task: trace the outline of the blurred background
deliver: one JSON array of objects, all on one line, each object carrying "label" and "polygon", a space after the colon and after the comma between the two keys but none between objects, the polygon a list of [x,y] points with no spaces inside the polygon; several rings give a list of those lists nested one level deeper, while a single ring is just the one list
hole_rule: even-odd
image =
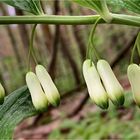
[{"label": "blurred background", "polygon": [[[109,61],[118,79],[124,88],[125,90],[126,101],[124,107],[116,108],[110,102],[110,106],[108,110],[104,111],[97,107],[89,98],[82,73],[82,64],[85,59],[88,39],[92,25],[78,25],[74,26],[70,25],[47,25],[38,25],[37,28],[34,43],[35,53],[39,63],[43,64],[47,69],[55,82],[61,94],[61,105],[57,108],[50,108],[47,112],[28,119],[21,123],[15,130],[14,138],[22,140],[31,139],[48,139],[52,140],[75,139],[112,139],[133,138],[137,139],[140,138],[139,129],[140,131],[139,111],[138,107],[134,104],[129,84],[126,73],[130,58],[131,50],[135,41],[138,32],[138,28],[134,27],[119,25],[110,25],[106,24],[98,25],[95,36],[94,42],[97,49],[100,53],[102,57]],[[25,75],[27,71],[27,59],[29,42],[32,26],[33,25],[0,25],[0,80],[6,90],[6,95],[22,86],[25,85]],[[50,1],[41,1],[41,3],[45,13],[49,15],[55,14],[56,15],[90,15],[97,14],[92,11],[82,7],[70,1],[64,1],[52,0]],[[29,14],[22,11],[0,3],[0,15],[2,16],[11,15],[9,16],[18,15],[24,15]],[[120,13],[133,14],[123,9],[113,7],[109,7],[116,13]],[[137,54],[135,54],[135,62],[139,63],[140,61]],[[33,70],[34,68],[34,64],[31,60]]]}]

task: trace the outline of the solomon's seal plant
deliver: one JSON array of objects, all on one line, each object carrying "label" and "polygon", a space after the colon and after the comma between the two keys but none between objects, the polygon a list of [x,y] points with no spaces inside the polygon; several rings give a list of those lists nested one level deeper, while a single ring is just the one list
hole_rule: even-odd
[{"label": "solomon's seal plant", "polygon": [[[140,5],[140,0],[72,0],[74,1],[82,6],[89,8],[96,11],[99,15],[74,16],[50,15],[46,15],[44,14],[39,0],[2,0],[0,1],[19,9],[31,13],[30,15],[18,16],[0,16],[0,24],[34,24],[31,36],[29,47],[28,71],[26,77],[27,86],[23,86],[10,94],[4,98],[5,94],[4,89],[0,83],[0,103],[4,103],[0,107],[0,139],[12,139],[14,129],[18,123],[28,117],[33,116],[39,113],[39,111],[45,111],[47,108],[49,103],[55,106],[59,104],[60,100],[60,96],[58,91],[50,76],[44,67],[38,64],[34,51],[33,46],[33,40],[37,23],[38,24],[61,24],[70,25],[95,24],[89,38],[87,53],[87,58],[83,65],[83,72],[90,96],[95,103],[99,106],[104,109],[108,109],[108,96],[116,106],[122,105],[124,101],[124,96],[122,87],[118,81],[108,63],[104,60],[99,60],[101,59],[94,45],[93,34],[94,36],[95,29],[98,24],[117,24],[134,26],[140,28]],[[132,90],[136,103],[139,105],[140,100],[139,95],[140,91],[139,87],[140,79],[140,74],[139,65],[133,64],[133,58],[136,47],[140,56],[140,33],[132,51],[131,60],[131,64],[128,68],[128,76],[131,84]],[[133,12],[137,15],[115,14],[109,12],[113,9],[108,10],[107,4],[115,5],[117,8],[122,7],[127,9]],[[31,54],[36,64],[36,74],[31,72],[30,61]],[[95,64],[98,59],[97,65]]]},{"label": "solomon's seal plant", "polygon": [[83,73],[87,86],[89,94],[91,98],[97,105],[103,109],[107,109],[108,107],[108,99],[107,94],[101,82],[100,76],[99,75],[93,62],[92,63],[90,59],[88,59],[84,61],[83,66]]},{"label": "solomon's seal plant", "polygon": [[[88,89],[90,96],[91,97],[93,98],[95,96],[95,98],[98,94],[98,101],[100,98],[100,100],[104,99],[105,100],[107,99],[103,96],[104,94],[101,97],[101,93],[99,96],[99,92],[96,96],[95,94],[94,96],[94,92],[98,91],[96,87],[98,87],[99,86],[95,86],[96,81],[95,79],[100,79],[100,77],[103,83],[105,88],[104,93],[107,92],[107,94],[109,98],[115,104],[113,105],[119,106],[123,105],[124,101],[124,92],[122,87],[115,76],[108,62],[104,60],[101,59],[99,54],[94,45],[94,39],[93,41],[95,30],[100,19],[101,18],[98,18],[95,23],[92,30],[91,31],[88,44],[87,53],[87,59],[89,56],[90,60],[91,61],[88,61],[87,69],[85,67],[83,63],[83,73],[87,73],[85,72],[89,73],[89,75],[87,74],[86,75],[84,74],[84,76]],[[98,60],[97,65],[97,70],[93,63],[92,64],[93,55],[95,55],[95,58]],[[93,73],[94,72],[89,71],[88,68],[90,68],[89,66],[93,67],[92,71],[94,71],[95,74],[96,73],[96,78],[93,78],[94,76],[92,75]],[[95,80],[93,85],[92,83],[91,85],[92,81],[90,78],[90,75],[91,73],[93,79]],[[98,72],[99,74],[98,78],[97,77],[97,76]],[[97,83],[99,83],[99,80],[98,81]],[[100,85],[102,84],[97,84]],[[102,89],[101,86],[100,88]],[[92,92],[92,97],[91,95]],[[97,105],[96,101],[95,102]],[[87,78],[88,76],[89,78]],[[95,71],[96,69],[96,72]]]}]

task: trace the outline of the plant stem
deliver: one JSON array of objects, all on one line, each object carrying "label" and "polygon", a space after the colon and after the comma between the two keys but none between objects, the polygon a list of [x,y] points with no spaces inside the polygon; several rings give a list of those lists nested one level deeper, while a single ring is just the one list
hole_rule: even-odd
[{"label": "plant stem", "polygon": [[100,0],[100,1],[102,8],[101,13],[99,13],[102,17],[107,23],[111,22],[112,18],[111,13],[110,13],[108,8],[107,5],[106,0]]},{"label": "plant stem", "polygon": [[[98,24],[98,20],[99,21],[101,17],[99,17],[95,22],[89,36],[88,45],[87,49],[86,58],[86,59],[90,58],[93,62],[92,58],[93,54],[92,53],[92,49],[95,56],[99,61],[100,57],[94,45],[94,42],[93,41],[96,28]],[[89,54],[90,54],[90,55],[89,56]],[[91,64],[92,66],[92,63]]]},{"label": "plant stem", "polygon": [[98,61],[100,58],[100,56],[97,50],[96,51],[96,47],[94,45],[94,37],[96,28],[100,19],[100,16],[96,21],[93,27],[91,37],[91,41],[90,39],[91,43],[92,46],[93,50],[93,51]]},{"label": "plant stem", "polygon": [[32,53],[32,56],[36,64],[38,64],[35,54],[33,44],[35,34],[35,30],[37,26],[37,25],[36,23],[33,27],[31,34],[31,36],[29,44],[29,48],[28,61],[28,70],[30,70],[30,59]]},{"label": "plant stem", "polygon": [[[32,15],[34,16],[0,16],[0,24],[57,24],[74,25],[79,25],[90,24],[94,24],[96,20],[100,17],[100,15],[96,15],[78,16],[67,16],[49,15],[36,15],[38,16]],[[128,25],[140,27],[140,16],[123,15],[121,14],[111,14],[112,18],[112,21],[108,24],[117,24]],[[100,23],[107,23],[101,18],[99,22]]]},{"label": "plant stem", "polygon": [[136,40],[131,53],[130,64],[132,64],[133,63],[134,55],[137,45],[137,37]]},{"label": "plant stem", "polygon": [[137,38],[136,42],[137,40],[137,48],[139,56],[140,58],[140,33],[139,31]]}]

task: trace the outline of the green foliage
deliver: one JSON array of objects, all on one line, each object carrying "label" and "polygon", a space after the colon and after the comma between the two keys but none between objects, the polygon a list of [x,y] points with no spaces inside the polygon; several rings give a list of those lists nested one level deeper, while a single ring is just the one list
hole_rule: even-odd
[{"label": "green foliage", "polygon": [[89,8],[93,10],[100,11],[101,9],[101,5],[100,1],[88,0],[75,0],[73,1],[81,5],[82,6]]},{"label": "green foliage", "polygon": [[105,21],[109,22],[111,19],[111,17],[108,9],[106,4],[106,0],[75,0],[73,1],[81,5],[82,6],[89,8],[96,11],[96,12],[100,14]]},{"label": "green foliage", "polygon": [[[104,0],[109,4],[114,5],[116,7],[120,7],[125,8],[135,13],[140,14],[140,0]],[[86,7],[96,11],[97,12],[102,15],[103,14],[108,11],[107,7],[103,6],[104,1],[96,0],[74,0],[74,1],[84,7]]]},{"label": "green foliage", "polygon": [[127,9],[135,13],[136,13],[140,14],[140,0],[107,0],[107,3],[109,3],[116,6],[117,7],[122,7]]},{"label": "green foliage", "polygon": [[40,3],[40,1],[38,0],[0,0],[0,2],[3,2],[16,8],[18,8],[25,11],[29,12],[36,15],[42,14],[42,9]]},{"label": "green foliage", "polygon": [[12,139],[13,131],[17,124],[22,121],[22,120],[26,118],[38,114],[33,106],[29,92],[26,86],[25,86],[21,88],[8,95],[5,99],[4,103],[0,106],[0,139]]}]

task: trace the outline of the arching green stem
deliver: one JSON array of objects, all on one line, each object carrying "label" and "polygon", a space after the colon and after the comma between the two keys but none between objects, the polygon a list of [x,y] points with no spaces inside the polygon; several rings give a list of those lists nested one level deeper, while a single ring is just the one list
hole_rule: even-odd
[{"label": "arching green stem", "polygon": [[[93,55],[92,55],[92,50],[93,50],[94,53],[97,59],[100,59],[100,57],[94,45],[93,38],[94,38],[95,30],[97,26],[99,21],[101,19],[100,17],[96,21],[90,33],[89,40],[88,40],[88,47],[87,48],[86,58],[90,57],[91,60],[92,60],[92,57]],[[91,46],[92,45],[92,47]],[[91,49],[92,48],[92,49]]]},{"label": "arching green stem", "polygon": [[38,64],[35,54],[34,48],[33,45],[34,38],[35,34],[35,30],[37,26],[37,25],[36,23],[33,27],[30,40],[29,44],[29,48],[28,61],[28,71],[30,68],[30,60],[31,54],[36,64]]},{"label": "arching green stem", "polygon": [[100,59],[100,56],[97,50],[96,49],[95,45],[94,44],[94,37],[95,31],[99,21],[101,18],[99,17],[95,23],[92,30],[91,38],[91,42],[93,50],[95,55],[98,60]]},{"label": "arching green stem", "polygon": [[130,60],[130,64],[132,64],[133,63],[134,55],[137,47],[138,51],[138,53],[140,56],[139,52],[139,48],[140,50],[139,45],[137,45],[140,34],[140,32],[139,32],[136,39],[135,43],[133,47]]},{"label": "arching green stem", "polygon": [[140,58],[140,33],[139,31],[137,38],[137,48],[139,56]]}]

